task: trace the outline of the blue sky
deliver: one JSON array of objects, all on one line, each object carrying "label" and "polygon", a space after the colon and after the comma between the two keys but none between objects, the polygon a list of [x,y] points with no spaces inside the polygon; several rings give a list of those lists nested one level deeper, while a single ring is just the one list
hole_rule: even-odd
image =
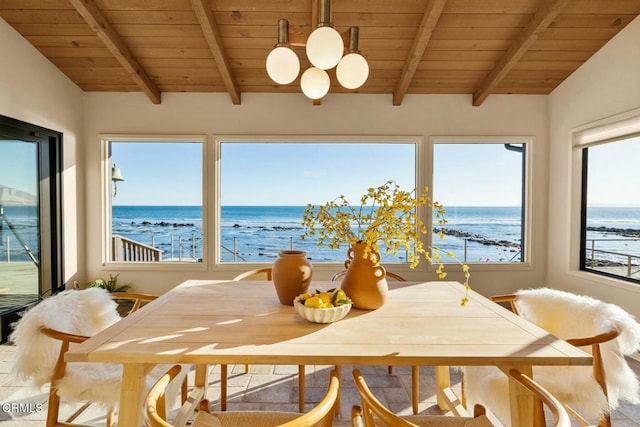
[{"label": "blue sky", "polygon": [[2,141],[0,144],[0,185],[27,192],[34,195],[37,194],[37,172],[36,168],[37,162],[37,145],[34,143],[29,143],[9,141]]},{"label": "blue sky", "polygon": [[[413,144],[303,143],[234,143],[222,143],[221,156],[222,205],[290,205],[321,204],[342,194],[355,203],[369,186],[377,186],[392,178],[405,189],[414,188],[414,148]],[[521,197],[521,157],[519,153],[506,150],[502,144],[477,144],[449,143],[434,145],[435,170],[432,197],[446,206],[519,206]],[[118,184],[118,194],[113,202],[118,205],[200,205],[202,201],[201,191],[202,156],[200,144],[168,143],[113,143],[112,160],[122,171],[125,181]],[[636,138],[624,143],[591,148],[592,160],[598,154],[600,160],[592,165],[590,175],[598,183],[590,186],[591,204],[620,204],[621,199],[631,205],[640,205],[640,173],[630,176],[626,171],[633,170],[640,155],[640,139]]]},{"label": "blue sky", "polygon": [[640,136],[620,142],[595,146],[589,149],[589,178],[588,185],[590,197],[588,201],[588,205],[600,205],[623,204],[639,206],[640,202],[640,148]]},{"label": "blue sky", "polygon": [[[288,205],[321,204],[343,193],[350,200],[358,200],[368,186],[377,186],[392,178],[406,189],[413,188],[414,148],[412,144],[314,144],[292,143],[267,144],[225,143],[222,148],[222,202],[226,205],[243,204]],[[123,205],[200,205],[202,201],[202,146],[197,143],[114,143],[111,160],[122,170],[125,181],[120,183],[114,204]],[[509,206],[517,205],[520,199],[519,154],[505,150],[501,144],[489,147],[485,144],[436,144],[434,152],[436,166],[433,193],[435,199],[446,205]],[[640,174],[627,172],[637,170],[640,153],[640,138],[590,148],[590,205],[640,205]],[[0,147],[0,184],[35,194],[37,182],[35,172],[35,145],[3,141]]]},{"label": "blue sky", "polygon": [[[368,187],[381,185],[388,180],[395,180],[404,190],[415,187],[415,148],[414,144],[304,143],[234,143],[222,143],[221,154],[221,197],[223,205],[289,205],[322,204],[342,194],[350,201],[357,202]],[[126,181],[118,183],[118,194],[113,203],[119,205],[138,204],[145,205],[160,204],[199,205],[201,201],[201,188],[197,179],[201,157],[197,144],[151,143],[114,143],[112,147],[112,160],[121,169]],[[502,144],[480,146],[476,144],[437,144],[435,151],[436,161],[435,199],[446,205],[515,206],[520,204],[521,158],[519,154],[504,149]]]}]

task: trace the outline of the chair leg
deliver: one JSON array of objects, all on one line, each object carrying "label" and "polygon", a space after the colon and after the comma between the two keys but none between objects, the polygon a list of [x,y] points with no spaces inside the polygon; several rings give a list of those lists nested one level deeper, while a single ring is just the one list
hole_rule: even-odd
[{"label": "chair leg", "polygon": [[226,411],[227,407],[227,365],[223,363],[220,367],[220,401],[221,411]]},{"label": "chair leg", "polygon": [[106,426],[109,427],[113,427],[114,423],[114,413],[113,409],[109,409],[109,410],[106,416]]},{"label": "chair leg", "polygon": [[[341,392],[339,387],[336,399],[334,411],[336,415],[339,415],[340,411],[341,403],[340,404],[341,398]],[[341,372],[341,366],[337,365],[336,364],[335,369],[336,375],[339,380],[342,381]]]},{"label": "chair leg", "polygon": [[606,413],[608,414],[601,415],[601,417],[598,424],[598,427],[611,427],[611,421],[610,414]]},{"label": "chair leg", "polygon": [[46,426],[49,427],[55,427],[58,423],[59,408],[60,400],[53,385],[52,385],[49,392],[48,407]]},{"label": "chair leg", "polygon": [[298,376],[299,398],[299,412],[304,414],[305,410],[305,365],[298,365]]},{"label": "chair leg", "polygon": [[181,385],[181,403],[183,406],[188,397],[188,390],[187,377],[185,376]]},{"label": "chair leg", "polygon": [[418,414],[419,410],[419,366],[412,366],[412,405],[413,415]]}]

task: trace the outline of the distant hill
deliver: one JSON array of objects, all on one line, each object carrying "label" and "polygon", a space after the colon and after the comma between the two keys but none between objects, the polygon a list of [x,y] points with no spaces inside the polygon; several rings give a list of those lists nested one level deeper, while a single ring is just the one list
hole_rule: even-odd
[{"label": "distant hill", "polygon": [[9,206],[32,206],[38,204],[38,197],[27,192],[4,186],[0,184],[0,205]]}]

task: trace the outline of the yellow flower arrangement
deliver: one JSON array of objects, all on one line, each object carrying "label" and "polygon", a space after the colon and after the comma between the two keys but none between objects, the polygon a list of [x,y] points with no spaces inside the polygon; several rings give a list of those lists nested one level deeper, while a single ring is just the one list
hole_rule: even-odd
[{"label": "yellow flower arrangement", "polygon": [[[393,181],[388,181],[381,186],[369,188],[360,200],[360,206],[352,206],[343,194],[321,206],[308,205],[304,211],[302,224],[305,229],[302,239],[318,237],[318,246],[325,246],[335,250],[342,244],[351,245],[360,242],[365,244],[364,257],[377,263],[376,254],[380,253],[380,243],[384,245],[385,252],[395,257],[401,249],[407,251],[411,269],[415,268],[423,256],[428,263],[436,264],[436,273],[441,280],[447,276],[439,247],[425,247],[419,236],[427,233],[427,227],[417,215],[417,208],[425,205],[434,210],[436,222],[441,226],[447,223],[443,206],[429,197],[427,186],[419,196],[416,190],[404,191]],[[461,263],[450,250],[445,253],[461,265],[465,280],[463,284],[468,292],[470,275],[468,265]],[[465,306],[468,299],[466,295],[461,302]],[[438,235],[441,239],[445,237],[441,230]]]}]

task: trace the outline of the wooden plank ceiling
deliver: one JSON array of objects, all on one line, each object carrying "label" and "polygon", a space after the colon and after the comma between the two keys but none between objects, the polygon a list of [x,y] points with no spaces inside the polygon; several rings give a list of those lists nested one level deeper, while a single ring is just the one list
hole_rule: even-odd
[{"label": "wooden plank ceiling", "polygon": [[[369,62],[370,74],[366,83],[356,90],[343,89],[335,79],[335,70],[329,71],[332,81],[330,93],[391,94],[393,105],[400,105],[406,94],[473,94],[473,105],[480,105],[490,94],[548,94],[640,13],[640,0],[332,0],[332,18],[336,29],[343,34],[351,25],[360,27],[360,49]],[[143,91],[153,103],[161,103],[161,92],[226,92],[234,104],[240,104],[242,92],[276,93],[281,92],[301,93],[298,79],[290,85],[278,85],[270,80],[265,70],[265,59],[277,40],[277,22],[279,18],[289,19],[291,38],[305,39],[317,22],[317,0],[0,0],[0,15],[84,91]],[[302,47],[293,47],[301,60],[302,71],[310,65]]]}]

